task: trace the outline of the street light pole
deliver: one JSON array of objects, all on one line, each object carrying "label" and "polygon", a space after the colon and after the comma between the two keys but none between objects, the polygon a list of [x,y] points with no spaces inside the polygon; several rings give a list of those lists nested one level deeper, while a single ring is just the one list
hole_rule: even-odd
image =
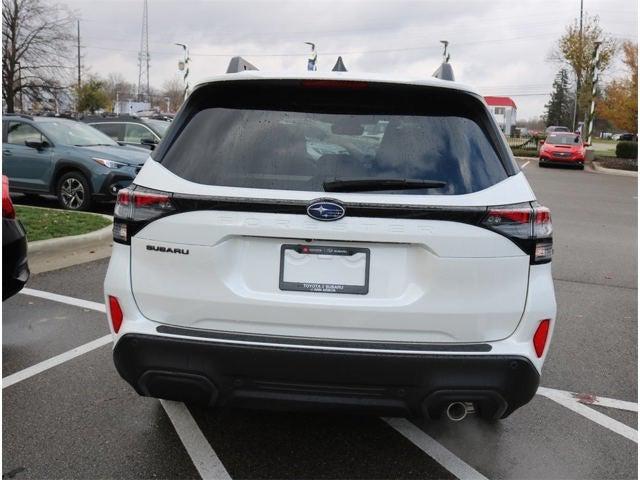
[{"label": "street light pole", "polygon": [[18,75],[20,98],[20,112],[25,114],[24,110],[23,95],[22,72],[22,68],[20,62],[16,62],[16,64],[18,71]]},{"label": "street light pole", "polygon": [[184,72],[183,80],[185,84],[184,97],[186,101],[188,95],[189,89],[188,77],[189,75],[189,64],[190,60],[188,47],[186,44],[176,43],[174,44],[183,48],[184,56],[184,60],[181,62],[179,62],[179,70]]}]

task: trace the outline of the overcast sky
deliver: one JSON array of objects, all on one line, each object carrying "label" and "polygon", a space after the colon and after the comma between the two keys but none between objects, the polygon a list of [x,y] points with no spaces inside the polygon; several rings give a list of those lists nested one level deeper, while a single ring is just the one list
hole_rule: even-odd
[{"label": "overcast sky", "polygon": [[[548,61],[548,57],[565,28],[579,13],[580,0],[470,0],[464,1],[426,0],[415,2],[387,1],[345,1],[341,2],[301,1],[294,2],[238,1],[149,0],[149,47],[151,54],[151,86],[160,87],[166,80],[177,76],[177,62],[182,54],[175,42],[188,43],[191,53],[191,79],[195,81],[202,77],[225,72],[230,56],[241,55],[261,69],[294,71],[306,69],[308,47],[302,42],[311,41],[318,45],[318,70],[330,70],[340,54],[349,70],[430,76],[442,60],[440,40],[450,41],[451,61],[457,80],[473,85],[484,95],[509,95],[518,105],[518,118],[525,119],[542,115],[558,65]],[[93,73],[104,75],[119,71],[131,82],[138,82],[137,53],[140,47],[143,0],[59,0],[78,13],[81,23],[83,64]],[[633,0],[584,0],[586,13],[599,15],[603,29],[619,40],[637,39],[637,3]],[[622,66],[618,61],[604,78],[623,74]]]}]

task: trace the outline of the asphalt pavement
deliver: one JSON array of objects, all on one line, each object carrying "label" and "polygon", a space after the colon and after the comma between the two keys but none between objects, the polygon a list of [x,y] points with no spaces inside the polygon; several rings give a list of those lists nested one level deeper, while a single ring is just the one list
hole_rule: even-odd
[{"label": "asphalt pavement", "polygon": [[[541,203],[551,208],[554,227],[554,274],[558,308],[557,326],[540,384],[548,389],[504,421],[488,422],[471,417],[462,422],[383,419],[375,417],[234,410],[211,411],[137,396],[115,371],[112,362],[101,287],[109,260],[97,261],[33,276],[26,291],[3,303],[3,478],[196,478],[205,477],[256,478],[637,478],[637,179],[556,168],[540,169],[535,161],[521,163]],[[582,403],[564,392],[579,392]]]}]

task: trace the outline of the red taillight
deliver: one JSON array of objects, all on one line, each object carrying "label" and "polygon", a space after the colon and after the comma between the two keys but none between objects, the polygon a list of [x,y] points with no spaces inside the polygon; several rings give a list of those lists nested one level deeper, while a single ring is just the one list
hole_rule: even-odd
[{"label": "red taillight", "polygon": [[119,331],[122,324],[123,318],[123,313],[118,301],[116,297],[112,296],[108,296],[109,302],[109,308],[111,320],[114,332],[117,334]]},{"label": "red taillight", "polygon": [[141,187],[121,189],[118,193],[114,213],[114,241],[128,244],[132,235],[150,221],[160,217],[175,210],[169,193],[152,190]]},{"label": "red taillight", "polygon": [[540,359],[544,352],[548,336],[550,324],[550,319],[543,319],[540,323],[533,337],[533,343],[536,354]]},{"label": "red taillight", "polygon": [[15,212],[9,193],[9,184],[8,177],[3,175],[2,180],[2,206],[3,218],[14,219],[15,217]]},{"label": "red taillight", "polygon": [[552,227],[550,211],[547,207],[518,204],[514,206],[491,207],[482,222],[483,226],[494,230],[511,239],[531,255],[532,263],[545,263],[551,261],[552,251]]}]

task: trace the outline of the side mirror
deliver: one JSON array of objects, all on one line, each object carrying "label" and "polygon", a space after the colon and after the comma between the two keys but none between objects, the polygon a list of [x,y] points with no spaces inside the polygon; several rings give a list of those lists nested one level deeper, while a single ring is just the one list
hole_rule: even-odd
[{"label": "side mirror", "polygon": [[25,141],[25,146],[30,147],[28,148],[33,148],[40,151],[47,147],[49,145],[47,142],[43,141]]},{"label": "side mirror", "polygon": [[155,149],[155,148],[158,143],[158,141],[154,138],[142,138],[140,142],[140,144],[145,146],[150,147],[151,150]]}]

